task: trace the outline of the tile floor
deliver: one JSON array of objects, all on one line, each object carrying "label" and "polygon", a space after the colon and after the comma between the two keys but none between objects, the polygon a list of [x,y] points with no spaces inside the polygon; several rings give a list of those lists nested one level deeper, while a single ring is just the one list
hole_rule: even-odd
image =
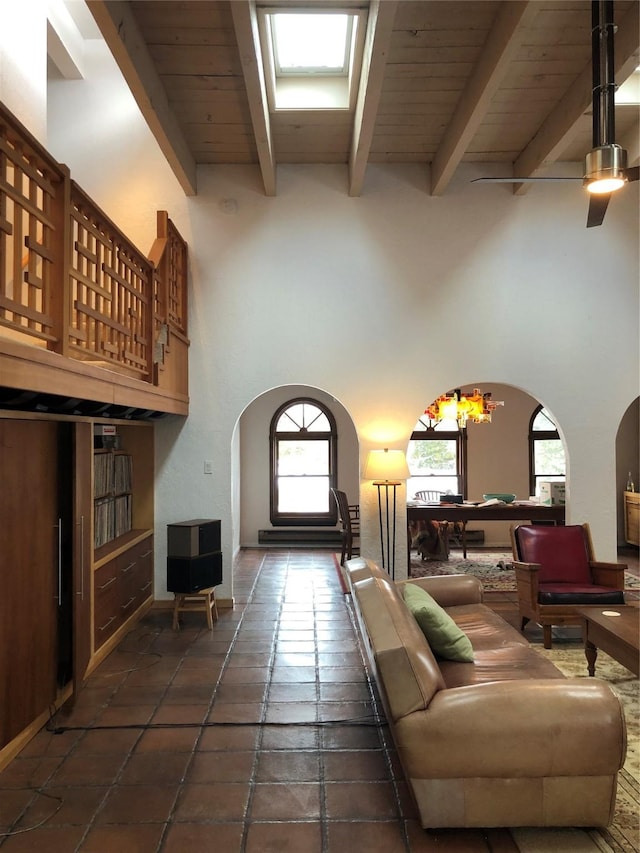
[{"label": "tile floor", "polygon": [[[325,551],[248,550],[241,552],[235,567],[235,608],[222,611],[212,633],[207,628],[204,614],[184,614],[180,632],[172,631],[170,610],[152,610],[85,683],[72,714],[53,719],[57,732],[42,730],[0,776],[0,848],[4,851],[41,851],[45,853],[177,853],[211,851],[222,853],[343,853],[347,850],[392,853],[518,853],[509,831],[423,831],[420,826],[356,641],[348,597],[342,594],[332,553]],[[519,623],[512,593],[488,594],[488,602],[513,624]]]}]

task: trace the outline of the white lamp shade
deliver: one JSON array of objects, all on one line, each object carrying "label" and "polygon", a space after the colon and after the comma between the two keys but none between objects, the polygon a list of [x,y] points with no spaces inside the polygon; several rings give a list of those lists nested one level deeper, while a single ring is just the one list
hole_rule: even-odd
[{"label": "white lamp shade", "polygon": [[398,483],[409,478],[410,473],[404,452],[399,450],[381,449],[369,451],[364,471],[364,478],[383,483],[392,482]]}]

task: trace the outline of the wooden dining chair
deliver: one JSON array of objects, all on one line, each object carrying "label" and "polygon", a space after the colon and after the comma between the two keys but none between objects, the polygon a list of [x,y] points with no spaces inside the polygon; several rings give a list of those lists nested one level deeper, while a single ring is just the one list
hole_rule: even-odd
[{"label": "wooden dining chair", "polygon": [[349,504],[347,496],[345,492],[332,488],[331,491],[336,502],[338,513],[338,521],[341,527],[342,541],[342,547],[340,565],[344,565],[346,559],[351,559],[354,553],[359,553],[360,521],[359,504]]},{"label": "wooden dining chair", "polygon": [[420,500],[427,502],[439,502],[442,494],[440,491],[434,490],[421,490],[416,492],[414,498]]}]

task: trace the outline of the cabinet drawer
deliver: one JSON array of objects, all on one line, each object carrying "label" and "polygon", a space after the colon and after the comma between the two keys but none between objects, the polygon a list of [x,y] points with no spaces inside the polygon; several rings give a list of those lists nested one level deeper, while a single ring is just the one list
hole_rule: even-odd
[{"label": "cabinet drawer", "polygon": [[119,602],[118,566],[117,560],[113,560],[97,569],[94,574],[94,645],[97,649],[112,635],[121,622]]},{"label": "cabinet drawer", "polygon": [[136,577],[139,570],[138,558],[133,548],[118,557],[118,583],[120,603],[123,604],[127,603],[131,598],[135,598],[135,591],[137,587],[137,582]]},{"label": "cabinet drawer", "polygon": [[640,506],[636,505],[630,505],[627,507],[626,518],[626,525],[627,531],[626,536],[627,542],[637,545],[640,545]]},{"label": "cabinet drawer", "polygon": [[149,537],[136,545],[119,557],[118,580],[121,606],[125,619],[152,594],[153,582],[153,538]]},{"label": "cabinet drawer", "polygon": [[149,536],[128,549],[96,570],[94,574],[94,649],[98,649],[153,593],[153,537]]},{"label": "cabinet drawer", "polygon": [[624,504],[625,538],[627,542],[631,544],[640,545],[640,493],[626,492],[624,496]]},{"label": "cabinet drawer", "polygon": [[153,595],[154,559],[154,553],[153,546],[154,542],[153,537],[152,536],[140,543],[140,553],[138,563],[137,584],[141,603]]}]

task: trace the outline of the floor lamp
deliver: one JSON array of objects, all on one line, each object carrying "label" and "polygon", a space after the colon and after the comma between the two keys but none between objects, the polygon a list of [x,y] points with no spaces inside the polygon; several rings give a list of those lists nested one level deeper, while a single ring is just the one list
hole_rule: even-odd
[{"label": "floor lamp", "polygon": [[[382,561],[382,566],[395,580],[396,522],[396,490],[410,475],[405,455],[402,451],[385,448],[369,452],[364,472],[364,479],[371,479],[378,490],[378,499],[380,538]],[[384,495],[384,514],[383,511],[383,493]],[[385,520],[383,524],[383,514]]]}]

